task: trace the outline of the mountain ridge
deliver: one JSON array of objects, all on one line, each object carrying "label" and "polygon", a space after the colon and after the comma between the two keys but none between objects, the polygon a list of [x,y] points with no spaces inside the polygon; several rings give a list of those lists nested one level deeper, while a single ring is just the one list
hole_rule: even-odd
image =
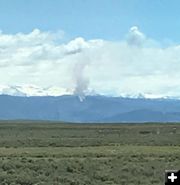
[{"label": "mountain ridge", "polygon": [[136,98],[114,97],[109,97],[97,95],[95,96],[86,96],[86,98],[82,103],[77,96],[73,95],[51,96],[34,96],[28,97],[18,96],[0,95],[0,119],[5,120],[21,119],[34,120],[45,120],[73,122],[80,122],[84,123],[93,122],[169,122],[180,121],[180,100],[170,99],[154,99]]}]

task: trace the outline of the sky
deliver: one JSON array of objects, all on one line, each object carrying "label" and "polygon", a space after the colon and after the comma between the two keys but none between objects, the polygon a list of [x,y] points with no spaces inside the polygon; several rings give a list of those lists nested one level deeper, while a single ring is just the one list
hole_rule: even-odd
[{"label": "sky", "polygon": [[97,0],[32,0],[28,1],[22,0],[0,0],[0,86],[12,85],[21,86],[30,84],[44,88],[53,86],[60,87],[65,93],[70,92],[80,95],[91,93],[107,95],[118,96],[125,94],[145,94],[150,97],[169,96],[180,96],[180,36],[179,32],[180,24],[180,16],[179,12],[180,2],[176,0],[171,1],[167,0]]},{"label": "sky", "polygon": [[109,0],[46,0],[32,0],[28,1],[24,0],[0,0],[0,29],[6,33],[15,33],[20,32],[27,33],[31,31],[35,28],[37,28],[43,31],[51,30],[53,31],[62,30],[71,38],[80,36],[87,39],[98,38],[113,40],[117,40],[121,39],[130,27],[135,25],[141,28],[148,36],[158,40],[171,39],[176,42],[180,41],[180,36],[177,30],[180,28],[180,17],[179,10],[180,2],[176,0],[171,1],[167,0]]}]

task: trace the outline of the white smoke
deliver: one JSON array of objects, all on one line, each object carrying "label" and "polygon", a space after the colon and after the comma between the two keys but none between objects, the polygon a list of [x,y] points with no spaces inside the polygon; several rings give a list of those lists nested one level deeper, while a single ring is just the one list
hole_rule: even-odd
[{"label": "white smoke", "polygon": [[79,98],[81,102],[85,99],[86,91],[88,90],[89,80],[85,73],[85,71],[87,67],[89,62],[87,61],[83,61],[81,62],[77,62],[74,67],[73,72],[73,78],[75,86],[74,91],[74,95],[77,95]]},{"label": "white smoke", "polygon": [[72,78],[74,89],[73,94],[77,96],[78,96],[80,101],[83,102],[88,91],[89,83],[89,78],[87,74],[86,74],[88,66],[91,64],[90,62],[92,58],[90,55],[90,50],[94,51],[94,48],[98,48],[99,47],[103,44],[102,41],[98,40],[94,40],[86,41],[82,38],[80,37],[69,42],[65,47],[65,48],[67,52],[66,54],[69,55],[74,55],[74,60],[76,61],[74,64],[72,71]]}]

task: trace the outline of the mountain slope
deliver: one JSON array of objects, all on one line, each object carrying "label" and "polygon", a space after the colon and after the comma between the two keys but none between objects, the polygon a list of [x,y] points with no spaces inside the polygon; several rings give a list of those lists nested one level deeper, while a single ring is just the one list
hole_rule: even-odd
[{"label": "mountain slope", "polygon": [[58,120],[76,122],[134,122],[157,121],[161,122],[172,121],[180,121],[180,100],[164,99],[125,98],[119,97],[92,96],[87,96],[83,102],[80,102],[78,96],[68,95],[54,97],[52,96],[42,96],[40,97],[36,96],[28,97],[14,96],[4,95],[0,95],[0,119],[24,119],[47,120]]}]

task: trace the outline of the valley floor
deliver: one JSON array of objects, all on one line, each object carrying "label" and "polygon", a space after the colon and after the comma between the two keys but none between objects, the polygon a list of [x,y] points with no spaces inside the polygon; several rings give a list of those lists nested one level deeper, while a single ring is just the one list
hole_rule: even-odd
[{"label": "valley floor", "polygon": [[180,169],[180,124],[161,124],[157,123],[137,124],[75,124],[28,122],[6,122],[0,122],[0,184],[5,185],[145,185],[157,185],[164,184],[164,171],[167,169]]}]

